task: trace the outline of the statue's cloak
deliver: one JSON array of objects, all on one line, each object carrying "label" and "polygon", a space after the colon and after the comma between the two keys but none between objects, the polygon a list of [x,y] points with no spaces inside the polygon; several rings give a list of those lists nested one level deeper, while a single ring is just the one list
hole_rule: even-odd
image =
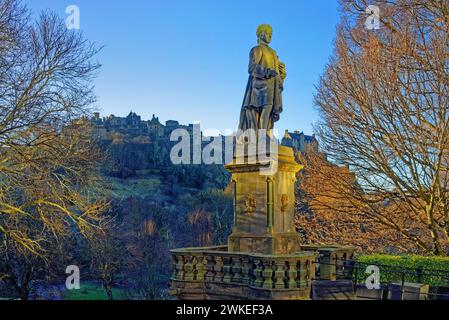
[{"label": "statue's cloak", "polygon": [[[249,78],[242,107],[240,119],[239,129],[244,131],[250,129],[265,129],[269,130],[273,128],[274,122],[278,121],[283,108],[282,103],[283,77],[280,73],[279,63],[279,59],[275,51],[267,45],[258,45],[252,49],[250,53],[249,72]],[[268,128],[257,128],[257,124],[254,124],[254,119],[252,115],[254,111],[253,109],[260,110],[260,108],[272,107],[271,123]],[[276,76],[273,76],[272,71],[276,72]]]}]

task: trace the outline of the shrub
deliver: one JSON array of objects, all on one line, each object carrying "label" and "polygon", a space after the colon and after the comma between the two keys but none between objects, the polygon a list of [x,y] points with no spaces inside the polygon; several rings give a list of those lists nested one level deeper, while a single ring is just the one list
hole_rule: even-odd
[{"label": "shrub", "polygon": [[377,265],[380,269],[381,283],[386,283],[401,282],[403,274],[405,282],[423,283],[431,285],[449,285],[449,257],[425,256],[418,256],[414,255],[408,256],[395,256],[389,255],[376,254],[372,255],[363,255],[357,257],[357,263],[359,266],[357,278],[359,282],[364,282],[367,276],[364,272],[367,265]]}]

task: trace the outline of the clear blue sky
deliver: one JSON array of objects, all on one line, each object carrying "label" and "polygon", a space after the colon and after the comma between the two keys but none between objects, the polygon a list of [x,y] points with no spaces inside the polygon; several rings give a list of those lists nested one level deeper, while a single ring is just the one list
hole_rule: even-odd
[{"label": "clear blue sky", "polygon": [[105,47],[98,57],[103,66],[100,74],[95,83],[98,97],[98,106],[103,115],[113,114],[124,117],[132,110],[148,120],[154,112],[163,121],[175,119],[185,124],[200,120],[202,129],[215,128],[220,130],[236,128],[248,76],[247,69],[249,49],[256,44],[255,29],[260,23],[270,23],[274,29],[272,46],[287,66],[288,77],[286,81],[284,95],[284,112],[277,127],[282,133],[284,129],[297,130],[312,133],[312,124],[319,118],[313,106],[313,96],[317,82],[332,52],[339,15],[337,0],[273,0],[269,1],[257,0],[137,0],[121,1],[99,0],[24,0],[35,13],[48,8],[65,17],[65,8],[74,3],[81,10],[81,28],[86,37]]}]

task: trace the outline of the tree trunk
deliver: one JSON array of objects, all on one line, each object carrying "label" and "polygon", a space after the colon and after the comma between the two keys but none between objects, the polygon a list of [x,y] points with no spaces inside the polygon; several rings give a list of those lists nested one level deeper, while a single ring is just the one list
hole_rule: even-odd
[{"label": "tree trunk", "polygon": [[106,291],[108,299],[108,300],[112,300],[110,301],[114,300],[113,297],[112,288],[109,286],[106,287]]},{"label": "tree trunk", "polygon": [[21,289],[20,296],[21,300],[25,301],[29,300],[29,290],[27,289]]},{"label": "tree trunk", "polygon": [[426,210],[427,222],[429,226],[430,231],[434,248],[433,253],[438,256],[444,256],[444,252],[442,246],[440,237],[438,233],[438,228],[437,228],[435,220],[432,214],[432,208],[431,204],[427,204],[429,205],[426,205]]},{"label": "tree trunk", "polygon": [[112,284],[109,282],[103,282],[103,287],[107,296],[107,299],[111,301],[114,300],[112,290]]}]

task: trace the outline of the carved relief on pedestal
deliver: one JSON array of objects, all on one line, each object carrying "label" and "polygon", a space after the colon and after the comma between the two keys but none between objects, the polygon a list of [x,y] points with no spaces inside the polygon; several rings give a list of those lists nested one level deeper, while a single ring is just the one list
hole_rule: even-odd
[{"label": "carved relief on pedestal", "polygon": [[251,194],[247,196],[245,200],[245,213],[248,214],[254,213],[256,210],[256,198]]},{"label": "carved relief on pedestal", "polygon": [[289,203],[289,198],[287,194],[283,194],[281,197],[281,212],[285,213],[288,209]]}]

